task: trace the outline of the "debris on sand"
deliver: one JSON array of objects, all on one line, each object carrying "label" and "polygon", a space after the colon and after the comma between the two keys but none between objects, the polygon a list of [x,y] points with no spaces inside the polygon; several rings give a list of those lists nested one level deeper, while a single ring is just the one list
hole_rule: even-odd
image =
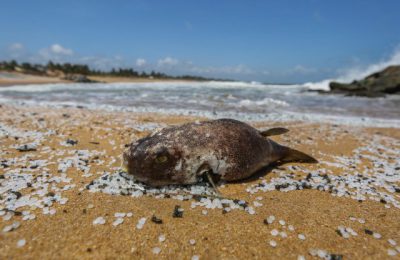
[{"label": "debris on sand", "polygon": [[37,149],[37,145],[35,144],[23,144],[25,145],[18,146],[16,149],[21,152],[23,152],[36,151]]}]

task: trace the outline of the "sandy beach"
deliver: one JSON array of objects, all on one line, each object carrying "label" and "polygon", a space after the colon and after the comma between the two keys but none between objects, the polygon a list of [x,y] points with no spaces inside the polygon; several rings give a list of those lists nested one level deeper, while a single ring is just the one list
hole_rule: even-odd
[{"label": "sandy beach", "polygon": [[[26,259],[153,259],[157,258],[176,259],[299,259],[303,256],[307,259],[319,258],[344,259],[394,259],[400,255],[400,189],[399,169],[400,131],[396,128],[372,128],[298,122],[279,123],[264,122],[250,123],[261,130],[278,125],[290,129],[290,133],[272,138],[276,141],[309,153],[320,160],[317,165],[289,163],[267,171],[249,180],[236,183],[220,183],[220,191],[225,197],[244,201],[239,206],[216,200],[177,195],[163,196],[139,193],[126,195],[120,186],[114,186],[120,194],[107,194],[101,187],[91,188],[90,184],[101,179],[105,180],[120,170],[121,154],[126,144],[137,138],[143,137],[160,127],[205,119],[197,117],[125,112],[110,112],[67,107],[54,109],[35,106],[26,107],[3,104],[0,108],[0,250],[0,259]],[[174,217],[173,213],[177,204],[183,211],[182,217]],[[23,147],[33,151],[17,151]],[[19,191],[10,191],[10,184]]]},{"label": "sandy beach", "polygon": [[[7,72],[2,75],[0,73],[0,87],[3,87],[17,85],[47,84],[64,83],[73,83],[72,81],[64,80],[57,77],[42,76],[38,76],[20,73],[14,72]],[[110,76],[89,76],[88,78],[91,80],[106,83],[133,83],[144,82],[142,83],[151,82],[187,82],[191,80],[164,79],[144,78]]]},{"label": "sandy beach", "polygon": [[18,85],[42,84],[59,83],[66,83],[67,81],[54,77],[40,76],[36,76],[32,75],[13,72],[11,73],[6,72],[1,75],[0,73],[0,87]]},{"label": "sandy beach", "polygon": [[259,260],[363,260],[400,259],[400,14],[400,1],[161,1],[43,1],[3,1],[0,7],[0,216],[0,260],[39,259],[92,259]]}]

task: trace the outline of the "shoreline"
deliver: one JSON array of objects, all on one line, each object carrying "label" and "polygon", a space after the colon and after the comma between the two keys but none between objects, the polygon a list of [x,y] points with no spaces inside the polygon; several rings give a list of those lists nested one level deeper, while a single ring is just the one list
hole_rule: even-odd
[{"label": "shoreline", "polygon": [[[359,114],[343,113],[334,110],[330,112],[326,110],[302,112],[291,109],[276,111],[272,109],[266,113],[261,113],[253,109],[253,105],[264,107],[270,104],[274,105],[282,103],[287,105],[286,101],[281,101],[280,98],[266,98],[260,101],[251,101],[247,99],[239,99],[238,105],[231,102],[235,97],[228,95],[221,100],[222,104],[221,109],[217,102],[206,104],[210,107],[191,106],[187,101],[184,105],[178,106],[170,106],[141,104],[137,100],[133,102],[129,100],[122,100],[121,103],[104,101],[105,102],[86,102],[86,100],[69,98],[63,99],[58,97],[54,100],[47,98],[36,100],[33,98],[19,99],[13,96],[13,92],[33,92],[53,94],[53,89],[56,93],[59,86],[64,91],[70,91],[79,90],[95,92],[99,89],[114,89],[113,83],[118,88],[132,90],[137,87],[145,90],[148,85],[151,90],[152,83],[162,82],[166,85],[177,86],[186,86],[185,82],[190,85],[196,86],[222,84],[217,82],[184,81],[174,80],[164,80],[160,81],[153,79],[146,79],[141,81],[137,79],[127,78],[112,77],[107,79],[111,85],[106,84],[90,83],[58,82],[46,84],[37,83],[33,86],[20,84],[2,88],[0,88],[1,97],[0,101],[5,104],[19,106],[19,105],[36,106],[43,106],[49,109],[66,107],[87,109],[95,111],[121,112],[142,113],[157,113],[174,116],[194,116],[212,118],[232,118],[244,121],[261,122],[259,121],[282,122],[282,123],[299,121],[311,123],[329,123],[338,124],[344,126],[383,127],[400,128],[400,118],[396,119],[396,114],[386,114],[367,109]],[[138,83],[138,85],[123,84],[127,82]],[[155,84],[161,91],[169,88],[164,88]],[[394,113],[389,108],[387,109],[390,113]],[[223,107],[226,101],[227,106]],[[77,90],[73,84],[76,84]],[[150,92],[151,95],[155,94]]]},{"label": "shoreline", "polygon": [[6,72],[7,77],[5,77],[0,74],[0,87],[11,87],[17,85],[22,85],[41,84],[45,84],[64,83],[68,83],[68,81],[53,77],[38,76],[25,74],[21,73],[10,73]]},{"label": "shoreline", "polygon": [[214,119],[223,118],[231,118],[249,122],[256,124],[264,122],[270,122],[274,124],[299,123],[314,124],[334,124],[343,127],[355,127],[400,129],[400,119],[391,119],[387,118],[359,116],[353,115],[349,116],[326,114],[311,113],[307,114],[301,113],[290,113],[285,115],[279,114],[281,115],[272,114],[262,117],[245,113],[226,113],[222,112],[218,113],[214,113],[202,111],[180,110],[148,109],[140,109],[132,107],[109,105],[89,104],[65,102],[58,102],[54,103],[45,101],[39,102],[28,100],[17,100],[13,101],[5,100],[4,104],[10,106],[17,107],[21,105],[36,108],[40,107],[50,109],[81,109],[91,111],[94,113],[100,113],[104,112],[109,113],[119,113],[152,114],[175,117],[193,117]]},{"label": "shoreline", "polygon": [[[7,181],[11,184],[18,180],[20,199],[37,198],[36,206],[25,206],[14,210],[23,214],[1,212],[5,205],[1,198],[0,205],[1,258],[21,258],[25,257],[50,259],[55,257],[88,259],[125,258],[139,258],[146,259],[158,257],[190,259],[197,255],[200,259],[219,258],[286,258],[295,259],[299,256],[311,257],[316,254],[341,255],[345,258],[387,258],[398,249],[388,241],[395,241],[398,247],[400,243],[400,197],[396,191],[389,192],[390,186],[400,187],[400,175],[394,170],[398,165],[400,142],[400,132],[396,128],[349,127],[325,123],[295,122],[259,122],[251,124],[259,129],[274,127],[286,127],[291,131],[284,135],[272,137],[274,141],[308,153],[319,159],[319,164],[288,163],[243,182],[222,184],[219,189],[224,196],[245,200],[251,208],[225,210],[217,200],[214,206],[201,205],[193,198],[187,199],[179,197],[159,198],[149,195],[136,197],[110,194],[85,188],[94,180],[103,180],[104,174],[111,174],[119,168],[121,155],[125,145],[134,139],[143,137],[160,127],[206,119],[194,116],[171,116],[153,113],[98,111],[81,108],[57,108],[13,106],[3,104],[0,108],[0,154],[4,161],[0,167],[1,182]],[[35,142],[37,151],[18,152],[15,147]],[[314,187],[299,190],[294,189],[296,181],[305,181]],[[182,218],[171,217],[176,205],[184,209]],[[3,198],[11,198],[7,205],[13,205],[16,198],[12,193],[0,193]],[[326,179],[339,193],[317,187],[326,185]],[[20,226],[8,232],[1,231],[18,221]],[[162,220],[162,225],[151,221],[153,215]],[[93,224],[100,217],[105,220],[105,224]],[[266,219],[273,215],[275,220],[268,224]],[[67,143],[68,139],[78,142],[72,145]],[[53,202],[46,206],[44,202],[49,200]],[[32,187],[23,186],[29,182]]]},{"label": "shoreline", "polygon": [[[21,85],[51,84],[62,83],[70,83],[72,84],[77,82],[75,82],[61,79],[56,77],[42,76],[38,76],[27,74],[12,72],[6,74],[11,76],[9,77],[1,77],[0,73],[0,87],[9,87]],[[200,82],[202,81],[179,79],[160,79],[140,78],[124,77],[100,76],[88,76],[88,79],[95,81],[99,81],[95,83],[137,83],[168,82]],[[89,82],[84,84],[90,84]]]}]

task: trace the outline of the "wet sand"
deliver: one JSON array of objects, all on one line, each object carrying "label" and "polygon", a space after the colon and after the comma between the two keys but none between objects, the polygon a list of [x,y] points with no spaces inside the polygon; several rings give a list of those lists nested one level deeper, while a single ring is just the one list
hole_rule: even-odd
[{"label": "wet sand", "polygon": [[[241,182],[223,184],[219,189],[224,196],[246,201],[253,210],[238,209],[226,211],[220,208],[210,209],[200,206],[193,207],[194,199],[186,200],[148,196],[135,197],[87,191],[86,186],[107,172],[112,172],[120,166],[120,156],[126,144],[151,132],[157,127],[201,120],[205,118],[96,111],[75,108],[51,109],[40,107],[20,107],[1,105],[0,110],[0,174],[4,176],[0,181],[0,214],[0,258],[5,259],[94,259],[147,259],[162,258],[173,259],[248,259],[296,259],[300,256],[310,259],[320,257],[342,257],[346,259],[382,259],[400,257],[400,208],[396,207],[400,200],[400,190],[385,191],[384,186],[400,187],[399,173],[383,185],[378,185],[386,177],[369,173],[389,174],[399,162],[400,130],[395,128],[367,128],[300,122],[290,122],[279,125],[288,128],[290,133],[272,138],[278,142],[309,153],[321,161],[316,165],[289,163],[261,173],[255,178]],[[313,179],[313,183],[323,182],[324,174],[334,177],[360,174],[369,180],[377,180],[376,184],[364,184],[372,186],[381,193],[367,195],[364,200],[344,195],[340,197],[331,192],[308,188],[297,190],[285,190],[287,185],[275,186],[274,190],[257,190],[263,183],[277,183],[276,179],[280,177],[297,180]],[[33,176],[33,183],[41,181],[45,171],[50,177],[63,176],[57,181],[47,181],[48,185],[40,199],[61,196],[68,201],[56,199],[44,205],[51,213],[37,206],[18,208],[16,213],[7,212],[5,197],[8,193],[2,188],[11,175],[28,174]],[[87,151],[87,159],[79,159],[79,163],[66,168],[60,167],[66,158],[76,159],[81,150]],[[33,142],[36,146],[36,151],[20,152],[16,150],[19,146]],[[39,189],[33,186],[20,189],[18,196],[23,198]],[[123,216],[123,223],[116,226],[112,224],[117,218],[114,213],[133,213],[131,217]],[[182,218],[173,218],[173,212],[176,204],[184,209]],[[260,129],[278,125],[277,123],[260,122],[252,124]],[[15,230],[4,232],[4,228],[16,222],[21,224]],[[107,221],[103,224],[94,225],[93,221],[100,216]],[[35,214],[35,219],[22,221],[24,214]],[[162,220],[162,225],[151,221],[153,215]],[[264,222],[271,215],[276,219],[270,225]],[[140,230],[137,225],[141,218],[147,218]],[[68,139],[79,142],[76,144],[65,144]],[[351,229],[341,233],[340,226]],[[350,192],[355,188],[345,184]],[[12,215],[9,220],[3,218],[8,215]]]}]

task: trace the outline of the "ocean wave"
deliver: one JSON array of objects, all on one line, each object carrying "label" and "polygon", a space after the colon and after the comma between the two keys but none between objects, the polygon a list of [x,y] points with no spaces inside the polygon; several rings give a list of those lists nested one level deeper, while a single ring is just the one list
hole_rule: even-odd
[{"label": "ocean wave", "polygon": [[0,92],[48,92],[73,89],[74,90],[112,90],[116,89],[121,90],[126,90],[139,88],[152,89],[178,89],[187,87],[192,88],[217,88],[221,89],[232,88],[265,88],[266,85],[259,83],[252,82],[252,83],[237,81],[233,82],[223,81],[190,82],[185,82],[147,82],[146,83],[140,82],[112,83],[66,83],[44,84],[17,85],[9,87],[0,88]]},{"label": "ocean wave", "polygon": [[302,84],[307,88],[307,89],[316,91],[319,90],[326,91],[330,91],[329,83],[332,81],[335,81],[332,79],[328,79],[318,82],[310,82]]},{"label": "ocean wave", "polygon": [[301,112],[283,111],[266,113],[258,113],[234,111],[226,111],[215,113],[211,111],[174,108],[170,109],[151,107],[130,107],[105,104],[89,104],[77,102],[58,102],[46,101],[24,100],[25,101],[2,98],[0,97],[0,103],[6,103],[10,105],[39,106],[53,108],[65,108],[67,107],[84,108],[92,110],[100,110],[114,112],[156,113],[171,115],[177,115],[196,116],[208,118],[232,118],[240,120],[256,122],[262,121],[265,122],[290,122],[299,121],[317,123],[323,123],[343,125],[353,126],[374,127],[387,127],[400,128],[400,119],[391,119],[368,117],[363,117],[347,115],[334,115],[322,114],[317,112],[305,114]]},{"label": "ocean wave", "polygon": [[319,82],[309,82],[302,85],[311,90],[317,90],[328,91],[330,90],[329,83],[333,81],[344,83],[349,83],[355,80],[360,80],[374,73],[382,70],[389,66],[396,65],[400,65],[400,46],[392,54],[389,58],[380,61],[374,64],[371,64],[367,66],[359,66],[348,68],[343,70],[338,77],[330,79],[326,79]]},{"label": "ocean wave", "polygon": [[287,102],[280,100],[269,98],[265,98],[262,100],[255,101],[247,99],[241,100],[238,104],[239,107],[262,107],[267,105],[271,105],[275,107],[279,106],[280,107],[286,107],[290,105]]},{"label": "ocean wave", "polygon": [[206,88],[211,89],[222,89],[227,90],[232,89],[275,90],[279,91],[282,90],[297,90],[304,87],[300,85],[287,85],[265,84],[257,82],[227,81],[216,81],[194,82],[186,82],[182,81],[180,82],[137,82],[115,83],[64,83],[17,85],[9,87],[0,88],[0,92],[50,92],[57,91],[80,90],[86,91],[93,90],[131,90],[135,89],[158,90],[180,90],[184,88],[202,89]]}]

